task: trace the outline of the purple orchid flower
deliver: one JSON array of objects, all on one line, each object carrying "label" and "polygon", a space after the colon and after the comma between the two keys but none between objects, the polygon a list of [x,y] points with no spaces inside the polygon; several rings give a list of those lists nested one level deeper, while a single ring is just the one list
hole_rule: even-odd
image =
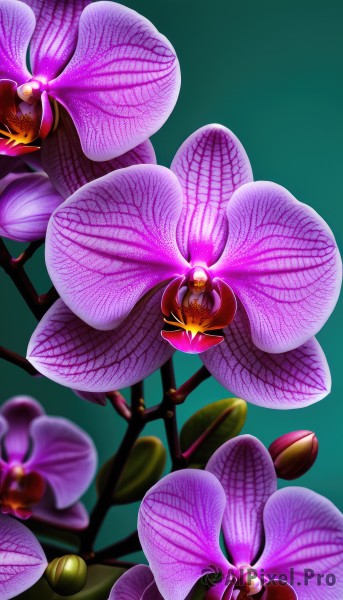
[{"label": "purple orchid flower", "polygon": [[170,358],[175,348],[188,352],[201,352],[200,358],[217,380],[237,396],[258,404],[274,408],[294,408],[308,405],[326,396],[330,389],[330,374],[323,351],[313,337],[331,313],[338,297],[341,280],[341,262],[332,232],[320,217],[309,207],[299,202],[283,187],[269,182],[253,182],[249,160],[239,140],[225,127],[210,124],[189,137],[177,153],[170,170],[160,166],[138,165],[109,174],[82,187],[56,210],[50,221],[47,235],[46,258],[49,273],[61,297],[44,317],[31,338],[27,358],[40,372],[58,383],[83,391],[102,392],[128,386],[148,376]]},{"label": "purple orchid flower", "polygon": [[[145,140],[162,126],[170,114],[176,102],[180,87],[180,70],[174,50],[166,38],[159,33],[149,21],[134,11],[114,2],[104,1],[91,3],[87,0],[70,0],[64,4],[56,0],[26,0],[22,2],[15,0],[0,0],[0,153],[14,156],[38,150],[37,140],[45,138],[57,123],[60,105],[67,110],[76,127],[84,153],[92,160],[107,160],[123,154]],[[28,47],[32,72],[25,66]]]},{"label": "purple orchid flower", "polygon": [[21,523],[10,517],[0,514],[0,594],[2,600],[9,600],[16,597],[34,585],[42,576],[47,566],[47,561],[42,548],[38,541],[29,529]]},{"label": "purple orchid flower", "polygon": [[[205,471],[190,469],[173,473],[160,480],[145,496],[140,507],[138,522],[139,538],[163,600],[184,600],[205,572],[207,584],[213,584],[206,597],[210,600],[250,599],[277,600],[326,600],[343,597],[343,515],[329,500],[305,488],[289,487],[276,491],[277,478],[271,457],[260,441],[252,436],[244,435],[229,441],[220,447],[211,458]],[[221,528],[229,558],[224,555],[219,542]]]},{"label": "purple orchid flower", "polygon": [[96,451],[93,443],[87,434],[74,424],[63,418],[46,416],[41,405],[31,397],[19,396],[7,401],[0,409],[0,434],[3,446],[3,451],[0,463],[0,511],[4,514],[10,514],[24,520],[32,516],[38,520],[71,529],[82,529],[88,525],[88,515],[84,506],[78,500],[89,486],[96,469]]}]

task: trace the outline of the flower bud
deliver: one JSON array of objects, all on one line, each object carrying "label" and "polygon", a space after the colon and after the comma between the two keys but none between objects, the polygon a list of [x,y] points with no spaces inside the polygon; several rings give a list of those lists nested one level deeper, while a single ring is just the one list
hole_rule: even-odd
[{"label": "flower bud", "polygon": [[194,466],[203,467],[215,451],[225,442],[239,434],[244,425],[247,411],[247,405],[244,400],[237,398],[229,398],[213,402],[200,409],[189,418],[182,428],[180,435],[180,443],[184,458],[189,462],[189,466]]},{"label": "flower bud", "polygon": [[74,555],[65,555],[50,562],[45,572],[45,576],[52,590],[58,594],[64,596],[69,596],[80,592],[85,586],[87,579],[87,565],[81,557]]},{"label": "flower bud", "polygon": [[42,239],[45,237],[48,222],[53,212],[64,200],[53,187],[45,173],[20,173],[7,175],[3,180],[0,180],[0,235],[9,239],[20,242],[29,242]]},{"label": "flower bud", "polygon": [[303,475],[311,468],[315,461],[318,453],[318,442],[317,438],[313,432],[304,430],[300,430],[283,435],[274,441],[269,448],[269,452],[273,460],[277,476],[286,480],[293,480]]}]

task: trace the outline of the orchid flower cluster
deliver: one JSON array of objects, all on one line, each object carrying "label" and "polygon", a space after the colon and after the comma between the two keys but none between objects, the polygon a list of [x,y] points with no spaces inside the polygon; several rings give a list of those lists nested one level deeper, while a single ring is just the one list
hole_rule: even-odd
[{"label": "orchid flower cluster", "polygon": [[[274,441],[267,450],[257,438],[239,434],[245,422],[246,402],[273,409],[299,409],[324,399],[331,391],[331,376],[324,353],[315,337],[336,307],[341,285],[342,264],[333,233],[320,216],[278,183],[254,180],[247,152],[232,131],[220,124],[203,125],[183,142],[169,168],[159,165],[149,137],[162,127],[175,106],[180,88],[180,66],[173,46],[145,17],[114,1],[0,0],[0,265],[39,322],[28,341],[27,358],[1,346],[0,357],[24,369],[29,376],[43,376],[75,392],[75,396],[102,406],[109,402],[128,427],[117,453],[97,473],[98,498],[90,516],[81,499],[96,474],[97,452],[88,434],[66,418],[46,415],[43,406],[31,397],[18,395],[5,402],[0,410],[0,595],[2,599],[72,597],[117,600],[323,600],[343,597],[343,515],[329,500],[305,488],[290,486],[277,491],[277,477],[291,481],[303,475],[315,462],[319,443],[312,431],[290,432]],[[137,531],[108,547],[95,550],[98,533],[111,506],[141,500]],[[225,398],[196,411],[178,432],[176,411],[193,390],[211,375],[235,398]],[[39,296],[24,266],[44,243],[46,268],[53,287]],[[198,354],[203,366],[178,388],[172,362],[173,353]],[[163,392],[160,404],[146,407],[143,381],[160,369]],[[153,436],[140,436],[146,424],[163,420],[173,471],[164,476],[166,453],[163,443]],[[148,565],[118,560],[142,548]],[[28,245],[16,258],[11,255],[3,238]],[[130,404],[120,390],[131,386]]]}]

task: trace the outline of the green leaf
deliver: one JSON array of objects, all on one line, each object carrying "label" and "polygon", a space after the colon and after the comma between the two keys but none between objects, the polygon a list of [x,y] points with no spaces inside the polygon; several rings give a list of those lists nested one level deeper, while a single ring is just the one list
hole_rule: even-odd
[{"label": "green leaf", "polygon": [[[125,569],[100,565],[90,565],[88,569],[87,583],[81,592],[67,597],[71,600],[108,600],[110,591],[114,584],[125,571]],[[19,596],[17,600],[65,600],[66,596],[62,596],[55,593],[50,587],[44,576],[37,584]]]},{"label": "green leaf", "polygon": [[[137,440],[130,453],[113,495],[112,504],[126,504],[141,500],[150,487],[156,483],[160,478],[163,472],[166,461],[166,451],[161,440],[153,436],[144,436]],[[113,457],[103,465],[98,474],[97,479],[97,490],[99,495],[103,491],[115,457]]]},{"label": "green leaf", "polygon": [[194,413],[181,429],[180,440],[182,452],[189,454],[190,466],[198,467],[203,467],[207,462],[213,453],[226,441],[238,435],[244,425],[247,411],[247,405],[244,400],[237,398],[230,398],[217,401],[206,406]]}]

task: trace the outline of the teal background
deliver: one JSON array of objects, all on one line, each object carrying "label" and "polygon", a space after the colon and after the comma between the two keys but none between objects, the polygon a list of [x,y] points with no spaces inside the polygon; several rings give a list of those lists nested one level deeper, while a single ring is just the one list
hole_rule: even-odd
[{"label": "teal background", "polygon": [[[285,186],[298,198],[314,207],[330,225],[342,248],[342,195],[343,85],[342,81],[343,53],[343,3],[338,0],[317,1],[297,0],[210,0],[127,0],[126,4],[148,17],[172,42],[180,59],[183,83],[179,101],[170,119],[153,140],[160,164],[169,165],[177,149],[187,136],[206,123],[219,122],[232,129],[244,145],[249,155],[256,179],[272,180]],[[320,445],[319,457],[313,469],[297,482],[327,496],[343,510],[343,488],[341,484],[343,389],[341,347],[343,308],[341,303],[318,337],[327,355],[333,378],[333,390],[330,396],[314,406],[296,411],[274,411],[249,405],[245,431],[256,435],[267,445],[280,434],[296,429],[309,429],[316,432]],[[12,365],[2,362],[0,401],[16,394],[31,394],[44,404],[48,413],[67,416],[87,430],[95,440],[101,463],[114,452],[123,434],[124,425],[110,407],[103,408],[81,401],[70,391],[44,379],[33,379]],[[24,354],[29,337],[35,325],[34,319],[4,273],[0,273],[2,309],[0,343]],[[112,509],[101,532],[99,545],[108,544],[134,530],[138,505]],[[211,378],[194,392],[177,412],[180,424],[201,406],[230,395]],[[201,364],[197,357],[178,355],[175,362],[179,385]],[[29,270],[41,293],[49,287],[41,251],[31,262]],[[159,375],[155,373],[146,384],[146,398],[148,405],[159,401],[161,393]],[[158,423],[147,427],[147,433],[163,436],[162,426]],[[93,487],[84,498],[89,508],[96,499]]]}]

